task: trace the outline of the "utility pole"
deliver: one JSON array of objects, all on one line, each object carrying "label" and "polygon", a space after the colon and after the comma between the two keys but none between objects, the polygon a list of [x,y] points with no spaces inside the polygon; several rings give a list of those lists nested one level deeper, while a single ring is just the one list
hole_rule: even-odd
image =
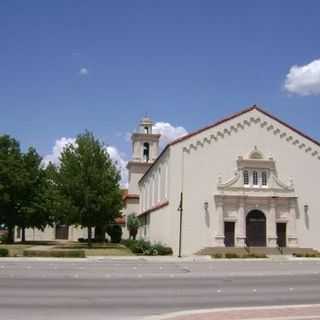
[{"label": "utility pole", "polygon": [[181,191],[180,196],[180,203],[178,209],[178,210],[180,213],[180,219],[179,236],[179,250],[178,257],[181,258],[181,253],[182,237],[182,223],[183,207],[183,194]]}]

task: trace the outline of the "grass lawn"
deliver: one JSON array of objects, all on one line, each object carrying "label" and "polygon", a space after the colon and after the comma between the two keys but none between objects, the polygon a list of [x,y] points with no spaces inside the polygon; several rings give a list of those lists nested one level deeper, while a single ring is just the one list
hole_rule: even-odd
[{"label": "grass lawn", "polygon": [[86,256],[130,256],[134,255],[128,248],[124,247],[120,247],[118,248],[99,248],[85,249],[85,252]]},{"label": "grass lawn", "polygon": [[32,247],[32,245],[28,244],[0,244],[0,248],[5,248],[9,250],[9,256],[13,257],[18,256],[23,256],[23,251],[28,248]]},{"label": "grass lawn", "polygon": [[[135,255],[127,247],[121,244],[103,243],[93,243],[92,248],[88,248],[87,243],[72,242],[74,243],[58,243],[33,242],[35,243],[19,244],[0,244],[0,248],[7,248],[9,251],[9,256],[13,257],[18,256],[23,256],[23,250],[29,249],[37,251],[52,251],[56,250],[65,251],[84,250],[86,256],[130,256]],[[41,249],[36,246],[41,246]]]},{"label": "grass lawn", "polygon": [[130,256],[134,255],[131,251],[130,249],[123,245],[118,243],[92,243],[92,247],[90,248],[89,249],[87,243],[80,243],[76,242],[74,243],[67,243],[63,245],[56,246],[55,248],[64,249],[83,249],[85,252],[86,256]]},{"label": "grass lawn", "polygon": [[54,247],[57,249],[83,249],[85,252],[86,256],[129,256],[135,255],[127,247],[121,244],[105,243],[92,243],[92,248],[88,248],[88,245],[85,243],[67,243]]}]

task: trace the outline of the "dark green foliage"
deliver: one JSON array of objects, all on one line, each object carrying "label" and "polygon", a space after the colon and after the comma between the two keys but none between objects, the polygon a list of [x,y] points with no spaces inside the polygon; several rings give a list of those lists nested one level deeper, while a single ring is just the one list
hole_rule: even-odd
[{"label": "dark green foliage", "polygon": [[172,255],[173,253],[172,249],[169,247],[165,246],[160,243],[156,243],[151,246],[153,250],[153,253],[155,249],[157,251],[157,255]]},{"label": "dark green foliage", "polygon": [[243,255],[242,258],[253,258],[258,259],[262,258],[266,258],[268,257],[264,254],[252,253],[248,253],[250,254]]},{"label": "dark green foliage", "polygon": [[0,248],[0,257],[8,257],[9,256],[9,252],[8,249],[4,248]]},{"label": "dark green foliage", "polygon": [[123,240],[122,243],[128,247],[133,253],[140,255],[172,255],[173,252],[171,248],[163,245],[160,243],[151,244],[151,243],[142,239],[138,240]]},{"label": "dark green foliage", "polygon": [[5,243],[3,244],[8,243],[8,234],[6,233],[4,233],[0,235],[0,243]]},{"label": "dark green foliage", "polygon": [[24,240],[24,230],[28,227],[34,227],[42,230],[48,223],[48,218],[47,211],[43,210],[42,199],[43,189],[45,182],[45,173],[41,166],[41,158],[33,148],[29,148],[25,154],[21,152],[19,142],[7,135],[0,135],[0,224],[4,224],[7,228],[8,232],[8,243],[13,242],[14,234],[14,227],[19,226],[22,230],[22,240]]},{"label": "dark green foliage", "polygon": [[215,253],[212,257],[212,258],[219,259],[223,258],[223,254],[221,253]]},{"label": "dark green foliage", "polygon": [[26,257],[53,257],[72,258],[84,258],[85,256],[85,251],[83,250],[25,250],[22,254]]},{"label": "dark green foliage", "polygon": [[122,234],[122,230],[121,226],[120,226],[116,224],[112,224],[107,227],[107,232],[111,239],[111,242],[114,243],[120,243],[121,241]]},{"label": "dark green foliage", "polygon": [[91,245],[92,231],[93,227],[105,228],[108,224],[113,223],[115,218],[119,216],[119,213],[122,207],[122,198],[119,185],[120,179],[119,173],[106,150],[106,147],[91,133],[86,131],[85,133],[78,135],[75,144],[69,145],[65,148],[61,155],[61,164],[56,176],[55,181],[61,196],[68,205],[69,209],[64,218],[67,224],[74,224],[88,228],[88,244]]},{"label": "dark green foliage", "polygon": [[313,258],[318,258],[320,257],[320,253],[312,252],[305,252],[303,253],[293,253],[293,256],[298,257]]},{"label": "dark green foliage", "polygon": [[127,228],[129,231],[129,237],[134,240],[136,239],[136,234],[137,236],[138,228],[141,226],[139,218],[137,217],[135,213],[131,213],[133,214],[129,214],[127,218]]},{"label": "dark green foliage", "polygon": [[238,254],[234,253],[226,253],[225,256],[225,258],[229,259],[240,258],[240,256]]}]

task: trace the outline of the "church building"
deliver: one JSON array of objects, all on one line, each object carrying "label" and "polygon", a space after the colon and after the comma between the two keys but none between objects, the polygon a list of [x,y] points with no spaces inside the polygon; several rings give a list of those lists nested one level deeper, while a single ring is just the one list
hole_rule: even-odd
[{"label": "church building", "polygon": [[159,135],[152,132],[153,123],[149,118],[145,118],[140,122],[138,131],[132,134],[133,155],[127,166],[129,175],[129,187],[125,199],[124,214],[136,213],[142,221],[138,236],[152,242],[160,242],[171,247],[176,255],[179,250],[179,242],[183,256],[193,254],[206,247],[299,247],[320,249],[320,205],[319,192],[316,183],[320,181],[320,143],[258,107],[254,106],[169,143],[159,154]]}]

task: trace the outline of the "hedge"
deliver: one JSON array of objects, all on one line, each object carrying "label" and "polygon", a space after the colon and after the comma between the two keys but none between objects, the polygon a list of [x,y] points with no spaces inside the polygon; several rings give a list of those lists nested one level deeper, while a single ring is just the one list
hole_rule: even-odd
[{"label": "hedge", "polygon": [[73,258],[85,258],[85,251],[83,250],[25,250],[22,254],[26,257],[54,257]]},{"label": "hedge", "polygon": [[0,248],[0,257],[8,257],[9,255],[9,250],[5,248]]},{"label": "hedge", "polygon": [[156,243],[152,244],[148,241],[142,240],[143,239],[139,240],[123,240],[122,243],[128,247],[133,253],[143,255],[172,255],[173,253],[172,249],[171,248],[160,243]]}]

